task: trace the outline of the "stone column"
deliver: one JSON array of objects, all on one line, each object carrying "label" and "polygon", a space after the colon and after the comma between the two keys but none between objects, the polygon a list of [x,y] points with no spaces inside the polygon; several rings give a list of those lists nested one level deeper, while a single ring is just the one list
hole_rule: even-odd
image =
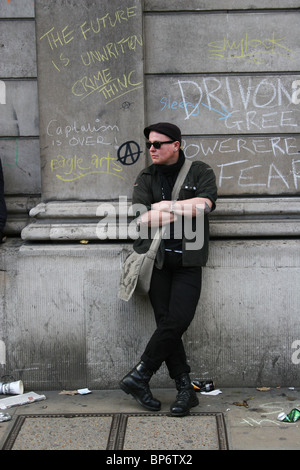
[{"label": "stone column", "polygon": [[111,202],[113,225],[120,208],[119,197],[124,205],[131,196],[134,181],[139,170],[145,166],[144,141],[143,135],[144,119],[142,4],[139,0],[82,0],[78,1],[68,0],[36,0],[36,23],[40,134],[42,190],[42,202],[29,213],[36,220],[22,231],[22,239],[29,240],[92,239],[97,237],[95,229],[99,220],[99,205],[102,201]]}]

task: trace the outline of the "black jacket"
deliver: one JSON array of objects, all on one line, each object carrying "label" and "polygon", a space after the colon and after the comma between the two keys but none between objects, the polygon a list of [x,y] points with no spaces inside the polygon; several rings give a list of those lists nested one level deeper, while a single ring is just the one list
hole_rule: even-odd
[{"label": "black jacket", "polygon": [[[198,197],[209,198],[213,202],[212,210],[214,210],[217,197],[217,190],[215,174],[209,165],[200,161],[194,161],[182,186],[179,195],[178,200],[183,200]],[[162,201],[161,180],[155,164],[154,163],[140,172],[135,182],[132,200],[133,204],[142,204],[147,210],[151,210],[151,204]],[[183,235],[182,252],[183,250],[182,258],[184,266],[205,266],[208,258],[209,226],[208,216],[204,215],[204,243],[202,248],[197,250],[193,249],[187,249],[186,245],[192,242],[192,240],[187,240]],[[138,238],[134,243],[133,247],[136,252],[140,253],[144,253],[148,250],[151,243],[151,238]],[[164,242],[162,239],[160,249],[157,255],[157,267],[162,266],[164,255]],[[192,222],[194,232],[196,225],[195,217]],[[136,215],[140,211],[137,205]]]}]

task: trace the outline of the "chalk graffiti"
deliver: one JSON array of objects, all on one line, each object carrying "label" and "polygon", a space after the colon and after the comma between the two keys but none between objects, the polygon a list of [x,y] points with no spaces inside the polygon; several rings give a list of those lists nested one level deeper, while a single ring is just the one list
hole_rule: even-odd
[{"label": "chalk graffiti", "polygon": [[51,49],[52,50],[59,47],[60,44],[60,46],[64,46],[68,44],[74,40],[74,30],[68,31],[69,25],[67,25],[60,31],[55,31],[55,27],[53,27],[40,37],[40,40],[46,38],[48,42],[48,44]]},{"label": "chalk graffiti", "polygon": [[[196,105],[184,99],[184,92],[181,85],[185,82],[179,82],[178,84],[180,88],[183,100],[178,102],[172,99],[170,95],[166,97],[162,97],[160,101],[163,105],[161,112],[165,109],[184,109],[189,119],[190,116],[194,117],[200,115],[200,106],[203,106],[211,111],[216,113],[221,116],[217,119],[221,120],[231,116],[231,115],[222,105],[219,110],[209,106],[201,101],[196,104]],[[189,112],[189,108],[191,108],[191,112]]]},{"label": "chalk graffiti", "polygon": [[264,56],[274,55],[283,56],[289,60],[293,60],[290,56],[295,52],[283,44],[284,38],[277,38],[273,31],[271,38],[259,39],[251,39],[248,33],[236,40],[229,40],[226,36],[221,40],[214,41],[208,44],[209,50],[209,57],[215,59],[224,59],[229,60],[246,59],[257,64],[265,64]]},{"label": "chalk graffiti", "polygon": [[[51,119],[46,126],[46,133],[52,142],[52,147],[57,148],[61,147],[69,150],[64,150],[59,154],[50,160],[50,165],[51,173],[55,173],[56,178],[65,182],[69,182],[77,180],[92,174],[105,174],[124,179],[122,172],[122,167],[136,163],[140,157],[141,151],[139,144],[133,141],[128,141],[119,146],[116,135],[119,131],[118,125],[105,124],[99,118],[92,122],[61,122],[56,119]],[[87,155],[83,152],[81,156],[79,153],[72,155],[72,149],[76,147],[83,148],[95,147],[92,153]],[[117,157],[112,155],[108,152],[103,154],[102,146],[113,146],[117,151]],[[64,155],[68,152],[68,156]]]},{"label": "chalk graffiti", "polygon": [[107,62],[111,59],[117,60],[120,55],[124,55],[128,51],[135,51],[138,46],[142,47],[143,43],[142,36],[133,35],[126,38],[122,38],[115,42],[110,42],[103,46],[102,46],[101,50],[87,51],[80,55],[81,61],[84,66],[88,67],[93,64],[97,64],[101,62]]},{"label": "chalk graffiti", "polygon": [[53,50],[59,47],[63,47],[71,42],[80,34],[86,40],[88,39],[87,34],[91,35],[100,33],[101,30],[110,27],[114,28],[118,24],[122,23],[124,21],[128,22],[128,20],[136,15],[135,7],[129,7],[125,10],[117,10],[115,13],[115,19],[113,20],[111,15],[108,13],[101,18],[95,18],[96,27],[92,20],[88,25],[88,20],[81,24],[77,32],[75,29],[69,30],[70,26],[68,24],[63,28],[58,30],[53,26],[45,33],[40,38],[40,40],[47,39],[50,49]]},{"label": "chalk graffiti", "polygon": [[[284,86],[279,76],[274,79],[264,78],[256,84],[249,76],[248,82],[245,86],[241,78],[237,77],[235,81],[238,88],[238,95],[232,93],[233,80],[226,76],[224,87],[222,80],[215,77],[208,78],[203,78],[202,86],[193,81],[178,81],[178,85],[180,90],[187,120],[199,106],[205,96],[206,102],[206,107],[210,110],[221,109],[223,110],[232,109],[233,111],[228,112],[226,117],[230,117],[233,112],[238,113],[234,109],[234,101],[238,100],[244,111],[249,111],[250,106],[261,109],[270,108],[276,106],[280,106],[283,102],[283,98],[287,98],[290,104],[292,101],[289,91]],[[198,101],[194,103],[194,110],[188,112],[186,103],[191,101],[186,99],[186,93],[192,93],[198,95]],[[218,93],[221,89],[225,93],[225,97],[229,100],[226,104]]]},{"label": "chalk graffiti", "polygon": [[47,136],[52,137],[52,146],[60,146],[64,143],[72,147],[79,145],[80,146],[94,146],[98,144],[108,145],[112,144],[113,137],[112,133],[120,131],[117,125],[110,125],[102,124],[100,119],[96,119],[94,123],[89,122],[82,124],[80,124],[74,120],[72,123],[62,124],[56,119],[51,119],[46,127],[46,132]]},{"label": "chalk graffiti", "polygon": [[54,67],[60,72],[61,72],[61,67],[60,69],[59,65],[62,67],[66,67],[68,66],[70,62],[69,58],[65,57],[64,56],[62,52],[59,56],[59,59],[60,61],[58,66],[53,60],[51,61]]},{"label": "chalk graffiti", "polygon": [[132,141],[128,141],[119,147],[118,152],[118,161],[124,165],[131,165],[135,163],[136,163],[140,156],[141,152],[140,147],[136,142]]},{"label": "chalk graffiti", "polygon": [[124,73],[122,77],[113,78],[109,69],[104,69],[90,77],[85,76],[75,82],[72,87],[72,94],[75,96],[80,98],[80,102],[84,100],[93,93],[96,92],[100,93],[104,98],[107,104],[112,102],[120,97],[132,92],[139,88],[143,88],[143,82],[141,81],[134,82],[134,75],[136,75],[136,71],[134,69],[127,74]]},{"label": "chalk graffiti", "polygon": [[127,22],[133,17],[137,15],[136,11],[137,7],[133,5],[132,7],[128,7],[124,10],[119,10],[115,11],[114,16],[108,13],[102,17],[98,17],[93,21],[89,21],[91,22],[86,21],[80,26],[80,30],[85,40],[87,40],[91,35],[98,34],[104,29],[109,28],[115,28],[119,24],[123,22]]},{"label": "chalk graffiti", "polygon": [[187,158],[197,158],[209,162],[213,167],[216,173],[218,185],[220,189],[229,184],[235,183],[239,188],[263,187],[267,189],[271,189],[275,186],[285,189],[294,189],[298,190],[300,186],[300,162],[299,158],[291,158],[294,156],[299,156],[298,147],[298,140],[294,137],[282,137],[277,136],[269,137],[259,136],[261,137],[236,138],[228,137],[230,138],[202,139],[198,142],[188,143],[183,139],[182,146]]},{"label": "chalk graffiti", "polygon": [[121,109],[125,111],[129,110],[132,103],[127,101],[126,101],[122,103],[121,108]]},{"label": "chalk graffiti", "polygon": [[108,152],[107,156],[101,156],[94,154],[88,157],[80,157],[76,154],[71,157],[64,157],[63,155],[59,155],[50,161],[51,172],[56,172],[55,176],[60,180],[66,182],[71,182],[93,174],[105,174],[124,179],[124,177],[120,174],[122,171],[122,167],[117,162],[117,158],[113,156],[112,158]]},{"label": "chalk graffiti", "polygon": [[[68,24],[59,28],[52,26],[43,34],[39,37],[40,41],[46,42],[51,53],[50,62],[57,72],[61,73],[68,70],[70,63],[73,73],[77,68],[79,77],[75,82],[72,74],[72,83],[68,84],[72,95],[82,101],[97,91],[107,104],[125,95],[143,87],[143,77],[135,70],[125,66],[122,72],[114,72],[117,76],[113,77],[111,71],[107,68],[99,70],[98,67],[111,61],[115,61],[129,53],[135,53],[138,49],[142,50],[143,46],[142,34],[134,34],[126,35],[120,33],[120,38],[105,43],[102,35],[110,29],[122,24],[125,26],[137,16],[136,5],[122,9],[118,9],[112,13],[107,13],[100,17],[72,26]],[[68,55],[68,46],[72,43],[83,42],[89,44],[89,40],[94,41],[92,47],[86,50],[79,46],[80,55],[76,57],[72,49]],[[101,39],[104,43],[95,48],[96,40],[94,36],[101,33]],[[82,66],[89,70],[89,74],[82,72]],[[64,48],[64,53],[58,53],[60,48]]]},{"label": "chalk graffiti", "polygon": [[[268,402],[270,403],[265,403],[260,406],[261,410],[263,410],[263,415],[260,419],[256,419],[252,417],[248,417],[244,418],[241,422],[241,424],[245,424],[252,427],[256,426],[260,426],[264,424],[265,423],[270,425],[274,424],[275,425],[280,426],[281,423],[272,419],[267,418],[267,416],[269,416],[273,414],[275,414],[277,419],[277,417],[279,413],[284,411],[283,407],[281,402]],[[270,410],[271,411],[266,411],[266,410]]]},{"label": "chalk graffiti", "polygon": [[[275,163],[272,162],[268,167],[268,173],[265,181],[261,183],[263,176],[261,175],[260,181],[257,181],[257,175],[254,174],[254,169],[259,168],[261,169],[267,166],[262,164],[256,165],[251,165],[244,168],[239,168],[237,179],[238,186],[245,187],[262,186],[269,189],[274,181],[280,180],[280,181],[285,187],[289,189],[290,185],[287,179],[287,175],[283,174]],[[231,171],[227,172],[227,169],[236,165],[240,166],[245,163],[250,162],[247,160],[239,160],[217,165],[220,170],[218,181],[220,189],[222,186],[224,180],[231,180],[237,177],[234,175]],[[298,179],[300,179],[299,169],[300,160],[292,160],[292,168],[290,171],[293,177],[293,182],[296,190],[298,188]],[[297,163],[299,167],[297,171]]]},{"label": "chalk graffiti", "polygon": [[179,80],[172,85],[177,86],[178,92],[173,95],[168,94],[159,98],[160,112],[169,116],[170,112],[182,114],[185,120],[202,118],[202,126],[206,113],[210,113],[210,117],[224,124],[226,132],[253,132],[257,133],[263,131],[275,132],[281,130],[286,132],[292,128],[299,127],[299,110],[293,105],[295,101],[295,95],[299,90],[293,90],[287,78],[277,77],[262,78],[258,77],[225,77],[204,77],[198,80]]},{"label": "chalk graffiti", "polygon": [[279,422],[265,418],[261,419],[255,419],[252,417],[243,418],[243,419],[240,424],[246,424],[252,427],[256,426],[254,425],[260,426],[264,424],[273,424],[279,426],[280,424]]},{"label": "chalk graffiti", "polygon": [[230,154],[247,156],[248,157],[269,154],[274,157],[298,155],[298,149],[297,140],[295,137],[273,136],[272,137],[258,136],[259,137],[235,138],[229,137],[212,139],[212,143],[203,138],[197,143],[187,143],[184,139],[183,144],[183,148],[187,157],[188,158],[214,156],[218,154],[222,154],[226,155]]}]

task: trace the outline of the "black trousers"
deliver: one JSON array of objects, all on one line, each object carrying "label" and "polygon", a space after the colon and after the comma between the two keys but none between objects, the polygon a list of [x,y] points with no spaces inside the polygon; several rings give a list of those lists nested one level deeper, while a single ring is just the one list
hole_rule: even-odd
[{"label": "black trousers", "polygon": [[182,254],[166,251],[164,264],[162,269],[154,268],[151,283],[149,296],[154,312],[157,327],[149,341],[141,358],[149,369],[155,372],[160,368],[161,364],[165,361],[171,378],[173,379],[180,374],[190,372],[182,339],[182,335],[186,331],[194,317],[196,308],[200,297],[201,289],[202,270],[201,267],[182,267]]}]

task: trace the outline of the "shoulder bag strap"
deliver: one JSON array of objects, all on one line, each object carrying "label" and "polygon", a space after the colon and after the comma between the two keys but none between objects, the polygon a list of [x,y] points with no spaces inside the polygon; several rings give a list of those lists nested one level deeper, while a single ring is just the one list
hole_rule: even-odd
[{"label": "shoulder bag strap", "polygon": [[193,163],[189,160],[185,159],[185,161],[182,167],[181,168],[176,180],[175,184],[173,188],[172,195],[172,200],[177,200],[182,185],[187,175],[192,164]]}]

